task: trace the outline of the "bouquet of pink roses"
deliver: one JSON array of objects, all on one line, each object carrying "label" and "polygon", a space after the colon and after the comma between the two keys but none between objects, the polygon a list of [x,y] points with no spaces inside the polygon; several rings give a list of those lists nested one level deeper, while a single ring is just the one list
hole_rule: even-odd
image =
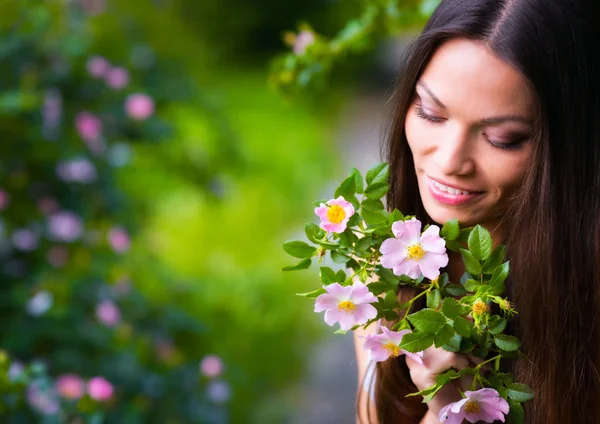
[{"label": "bouquet of pink roses", "polygon": [[[314,258],[319,264],[328,253],[334,263],[342,265],[338,271],[326,266],[320,266],[321,289],[299,295],[315,300],[315,312],[325,312],[324,321],[331,326],[339,323],[341,333],[367,326],[381,318],[394,323],[391,329],[381,326],[381,333],[367,336],[364,345],[372,361],[380,362],[405,354],[420,362],[422,351],[433,345],[451,352],[469,353],[483,360],[476,367],[457,370],[451,369],[438,375],[433,386],[408,396],[423,395],[423,402],[429,402],[443,386],[464,375],[473,376],[471,391],[464,391],[462,400],[441,408],[439,419],[451,423],[503,420],[509,415],[511,424],[525,421],[522,403],[533,398],[532,388],[514,381],[512,374],[500,372],[500,361],[504,358],[518,358],[520,342],[516,337],[504,333],[508,318],[516,312],[509,301],[503,296],[509,268],[504,245],[492,249],[492,239],[488,231],[480,225],[461,229],[456,219],[446,222],[441,229],[435,225],[423,226],[416,216],[404,216],[399,210],[387,211],[381,199],[388,193],[389,165],[380,162],[366,173],[366,181],[356,168],[336,189],[333,200],[316,202],[315,214],[320,218],[320,225],[306,224],[305,231],[308,241],[288,241],[282,246],[288,254],[301,260],[298,264],[282,269],[288,271],[310,268]],[[447,274],[439,271],[448,264],[447,249],[461,253],[466,271],[459,282],[449,282]],[[398,288],[405,285],[419,289],[415,297],[400,305],[397,295]],[[426,308],[411,313],[415,300],[426,295]],[[499,306],[500,315],[491,313],[489,307],[493,302]],[[490,363],[489,369],[484,376],[481,367]]]}]

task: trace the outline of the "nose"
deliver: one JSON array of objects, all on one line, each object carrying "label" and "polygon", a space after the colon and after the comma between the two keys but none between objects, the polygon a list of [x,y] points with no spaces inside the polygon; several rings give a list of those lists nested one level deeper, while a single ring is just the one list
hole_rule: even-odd
[{"label": "nose", "polygon": [[438,168],[444,175],[451,176],[453,175],[464,176],[471,174],[475,169],[475,162],[473,156],[473,135],[469,128],[464,126],[454,125],[439,141],[434,160]]}]

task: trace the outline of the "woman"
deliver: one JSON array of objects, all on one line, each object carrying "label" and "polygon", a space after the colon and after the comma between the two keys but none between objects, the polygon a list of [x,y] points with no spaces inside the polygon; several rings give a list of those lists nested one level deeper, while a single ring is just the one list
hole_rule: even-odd
[{"label": "woman", "polygon": [[[395,110],[389,133],[387,156],[392,172],[388,206],[419,217],[422,221],[441,224],[455,217],[465,226],[481,224],[493,234],[494,246],[505,243],[511,267],[507,293],[519,312],[506,331],[520,337],[525,359],[504,363],[507,372],[512,372],[517,380],[534,388],[535,400],[525,403],[526,424],[600,423],[599,329],[600,271],[600,49],[594,40],[600,38],[598,1],[579,0],[443,0],[431,17],[421,35],[409,46],[394,96]],[[423,366],[403,356],[378,364],[371,380],[362,339],[356,338],[359,378],[373,381],[374,392],[362,391],[359,396],[359,420],[384,424],[437,423],[440,408],[461,398],[456,387],[448,386],[427,405],[418,397],[404,397],[434,383],[436,374],[447,369],[468,367],[473,358],[432,348],[425,351]],[[460,257],[452,256],[446,270],[456,283],[464,271]],[[402,302],[415,294],[406,288],[397,293]],[[460,388],[469,382],[458,382]]]}]

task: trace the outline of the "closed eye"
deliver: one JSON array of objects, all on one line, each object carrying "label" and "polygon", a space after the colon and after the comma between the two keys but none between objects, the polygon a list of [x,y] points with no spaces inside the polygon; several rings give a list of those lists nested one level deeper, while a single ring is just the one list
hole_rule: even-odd
[{"label": "closed eye", "polygon": [[430,115],[424,112],[422,108],[418,103],[415,107],[417,116],[427,121],[435,123],[439,123],[444,122],[445,118],[438,117],[436,116]]}]

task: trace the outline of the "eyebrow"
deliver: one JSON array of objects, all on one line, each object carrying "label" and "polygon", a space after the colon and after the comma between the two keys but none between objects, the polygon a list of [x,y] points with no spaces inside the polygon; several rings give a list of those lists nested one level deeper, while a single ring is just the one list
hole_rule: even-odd
[{"label": "eyebrow", "polygon": [[[500,116],[481,119],[480,123],[487,125],[494,124],[498,124],[509,121],[516,121],[531,125],[533,125],[533,120],[519,115],[506,115]],[[417,85],[423,88],[426,92],[437,105],[444,109],[448,109],[434,94],[424,82],[418,80]]]}]

